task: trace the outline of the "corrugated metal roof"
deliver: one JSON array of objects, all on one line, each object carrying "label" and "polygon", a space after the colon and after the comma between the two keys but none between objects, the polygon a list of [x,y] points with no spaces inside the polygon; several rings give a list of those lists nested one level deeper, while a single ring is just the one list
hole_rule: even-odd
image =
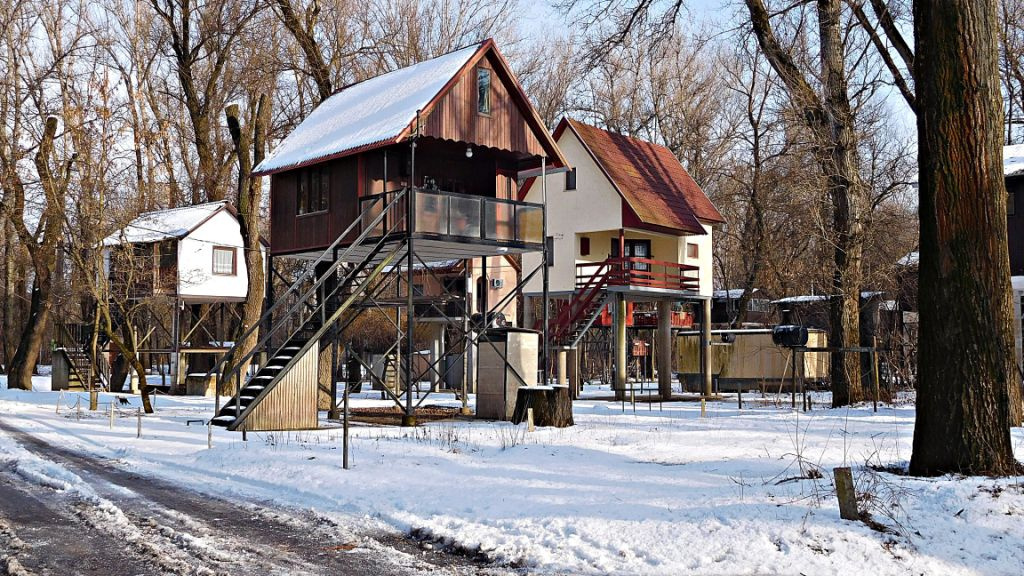
[{"label": "corrugated metal roof", "polygon": [[343,89],[325,100],[255,168],[254,173],[265,174],[340,155],[347,151],[397,139],[416,118],[416,113],[428,105],[434,98],[484,44],[480,43],[428,60],[366,80]]},{"label": "corrugated metal roof", "polygon": [[700,222],[723,223],[724,218],[670,150],[660,145],[611,132],[573,120],[565,119],[589,149],[631,208],[644,223],[700,234],[705,233]]}]

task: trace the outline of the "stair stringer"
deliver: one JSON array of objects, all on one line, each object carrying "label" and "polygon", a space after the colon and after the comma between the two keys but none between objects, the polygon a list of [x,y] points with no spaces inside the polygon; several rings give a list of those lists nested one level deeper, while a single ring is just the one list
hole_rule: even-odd
[{"label": "stair stringer", "polygon": [[320,345],[316,344],[308,348],[291,366],[259,402],[254,405],[248,415],[235,429],[241,431],[265,431],[315,429],[318,425],[318,407],[317,403]]}]

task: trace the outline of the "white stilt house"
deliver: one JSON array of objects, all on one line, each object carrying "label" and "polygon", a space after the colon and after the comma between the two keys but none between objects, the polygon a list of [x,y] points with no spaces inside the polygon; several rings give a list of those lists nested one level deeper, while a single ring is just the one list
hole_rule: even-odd
[{"label": "white stilt house", "polygon": [[[551,310],[548,331],[553,345],[574,350],[592,326],[612,328],[615,335],[615,387],[618,392],[626,388],[626,327],[657,326],[659,347],[666,352],[658,355],[659,389],[664,397],[671,388],[671,329],[692,326],[693,316],[681,310],[681,303],[694,302],[696,310],[709,314],[712,285],[712,243],[714,227],[725,222],[720,213],[668,148],[618,134],[569,119],[562,119],[553,135],[572,169],[569,173],[548,176],[547,189],[550,297],[558,304]],[[535,302],[542,297],[543,285],[538,279],[527,284],[524,295]],[[541,186],[527,186],[523,200],[541,202]],[[645,303],[654,310],[642,315],[634,313],[634,304]],[[529,267],[539,254],[523,254],[524,267]],[[536,310],[527,301],[526,312]]]}]

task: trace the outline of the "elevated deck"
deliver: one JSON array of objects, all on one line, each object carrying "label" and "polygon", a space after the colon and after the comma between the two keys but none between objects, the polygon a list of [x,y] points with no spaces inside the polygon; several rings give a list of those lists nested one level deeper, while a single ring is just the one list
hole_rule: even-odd
[{"label": "elevated deck", "polygon": [[[372,226],[361,245],[347,251],[345,262],[362,262],[383,236],[387,243],[382,253],[390,252],[388,246],[404,243],[410,237],[413,241],[416,264],[490,256],[498,256],[543,250],[543,230],[544,208],[542,204],[417,188],[413,192],[412,202],[414,217],[409,228],[405,216],[408,208],[404,202],[398,204],[380,219],[376,219],[393,200],[398,191],[371,195],[360,199],[361,232]],[[296,258],[315,259],[319,252],[290,255]],[[404,249],[396,260],[403,263],[406,253]],[[340,247],[347,248],[350,244],[341,243]]]}]

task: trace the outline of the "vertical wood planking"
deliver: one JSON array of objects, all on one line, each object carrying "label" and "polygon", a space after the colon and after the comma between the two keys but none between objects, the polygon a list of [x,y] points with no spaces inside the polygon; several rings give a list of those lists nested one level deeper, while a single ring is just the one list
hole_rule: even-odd
[{"label": "vertical wood planking", "polygon": [[317,427],[317,383],[319,364],[319,345],[310,348],[295,364],[292,368],[255,408],[239,429],[250,431],[313,429]]}]

